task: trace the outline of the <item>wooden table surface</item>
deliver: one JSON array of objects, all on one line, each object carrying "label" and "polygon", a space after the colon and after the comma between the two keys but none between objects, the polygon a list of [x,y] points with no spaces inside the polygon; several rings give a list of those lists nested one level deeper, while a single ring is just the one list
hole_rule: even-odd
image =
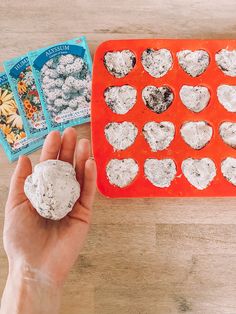
[{"label": "wooden table surface", "polygon": [[[66,284],[63,297],[61,314],[159,314],[182,313],[217,314],[236,314],[236,199],[135,199],[109,200],[97,194],[94,209],[94,218],[86,246],[71,273]],[[210,0],[206,1],[172,0],[121,0],[117,1],[93,0],[89,1],[53,0],[34,1],[30,0],[0,0],[0,62],[34,49],[75,37],[82,34],[87,36],[92,53],[98,44],[105,40],[115,38],[236,38],[236,0]],[[0,229],[2,234],[5,203],[10,179],[15,164],[9,164],[1,148],[0,153]],[[7,274],[7,262],[1,240],[0,249],[0,292],[2,292]],[[90,124],[77,127],[78,138],[90,138]],[[40,150],[31,155],[33,162],[37,162]]]}]

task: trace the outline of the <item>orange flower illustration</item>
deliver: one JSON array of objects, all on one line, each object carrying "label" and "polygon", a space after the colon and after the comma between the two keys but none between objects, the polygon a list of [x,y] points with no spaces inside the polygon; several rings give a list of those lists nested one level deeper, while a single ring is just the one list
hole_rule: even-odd
[{"label": "orange flower illustration", "polygon": [[[24,108],[24,112],[27,118],[27,120],[31,120],[32,121],[28,121],[33,128],[37,122],[42,120],[43,119],[43,115],[40,101],[33,76],[31,68],[31,66],[27,66],[20,74],[17,81],[18,93],[21,100]],[[36,113],[38,114],[33,114]]]},{"label": "orange flower illustration", "polygon": [[20,140],[26,137],[25,131],[24,133],[23,131],[21,132],[17,135],[17,140]]},{"label": "orange flower illustration", "polygon": [[24,100],[24,105],[26,109],[31,109],[32,107],[32,106],[29,100],[27,99]]}]

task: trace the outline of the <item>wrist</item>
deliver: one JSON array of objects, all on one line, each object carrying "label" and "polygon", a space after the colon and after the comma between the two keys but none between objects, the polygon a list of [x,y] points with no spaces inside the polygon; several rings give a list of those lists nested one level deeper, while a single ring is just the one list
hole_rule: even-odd
[{"label": "wrist", "polygon": [[50,286],[54,288],[54,289],[61,290],[63,287],[64,281],[58,279],[61,277],[55,275],[57,274],[55,272],[50,265],[50,267],[47,267],[47,262],[41,263],[29,262],[25,260],[18,259],[13,261],[9,259],[9,273],[8,273],[11,278],[19,277],[22,279],[27,279],[28,281],[35,282],[43,286]]},{"label": "wrist", "polygon": [[15,281],[31,283],[33,285],[34,283],[38,285],[38,286],[46,289],[46,288],[50,287],[54,289],[59,290],[62,288],[62,284],[53,280],[52,279],[48,274],[36,267],[31,264],[24,262],[19,261],[21,262],[15,262],[13,263],[9,262],[9,271],[8,275],[9,279]]},{"label": "wrist", "polygon": [[1,308],[1,314],[32,314],[39,314],[50,313],[55,314],[59,312],[60,300],[61,293],[62,287],[57,285],[46,275],[42,273],[38,270],[34,268],[27,264],[9,265],[9,272],[5,289],[3,294]]}]

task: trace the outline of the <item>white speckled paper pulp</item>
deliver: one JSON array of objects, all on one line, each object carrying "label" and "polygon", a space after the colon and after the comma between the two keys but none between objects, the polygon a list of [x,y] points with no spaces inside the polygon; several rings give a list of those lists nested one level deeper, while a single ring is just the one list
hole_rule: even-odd
[{"label": "white speckled paper pulp", "polygon": [[79,183],[76,179],[75,170],[71,164],[60,160],[47,160],[36,165],[32,174],[26,178],[24,189],[26,195],[35,209],[42,217],[54,220],[59,220],[66,216],[73,208],[74,205],[80,195],[80,187]]}]

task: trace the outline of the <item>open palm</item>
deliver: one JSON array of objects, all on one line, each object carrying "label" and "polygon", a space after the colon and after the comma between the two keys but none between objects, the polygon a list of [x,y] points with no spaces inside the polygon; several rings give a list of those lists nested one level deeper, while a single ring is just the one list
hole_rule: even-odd
[{"label": "open palm", "polygon": [[54,221],[43,218],[37,213],[27,198],[24,192],[24,184],[26,177],[32,173],[32,168],[31,163],[28,157],[22,156],[19,160],[11,181],[10,189],[5,212],[4,235],[4,246],[8,257],[10,268],[16,265],[22,267],[38,272],[53,282],[59,285],[63,284],[69,271],[77,258],[82,247],[88,231],[91,217],[91,210],[95,192],[96,172],[95,162],[89,158],[90,150],[89,141],[84,139],[79,141],[76,149],[77,134],[73,128],[69,128],[63,133],[62,140],[59,132],[55,131],[51,132],[46,139],[41,154],[40,161],[44,161],[50,159],[58,159],[72,163],[75,159],[75,167],[77,178],[81,186],[81,196],[70,213],[60,221]]}]

